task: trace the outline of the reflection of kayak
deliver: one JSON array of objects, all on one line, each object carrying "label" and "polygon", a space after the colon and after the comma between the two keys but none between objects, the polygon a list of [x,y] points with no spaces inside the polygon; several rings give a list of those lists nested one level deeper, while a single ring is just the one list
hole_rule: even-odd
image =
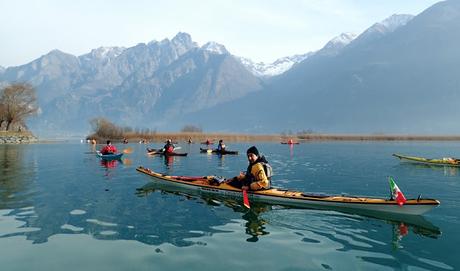
[{"label": "reflection of kayak", "polygon": [[232,151],[224,150],[220,151],[216,149],[206,149],[200,148],[200,152],[203,153],[212,153],[224,155],[229,154],[236,154],[234,155],[238,154],[238,151]]},{"label": "reflection of kayak", "polygon": [[187,156],[187,153],[178,153],[174,152],[170,153],[165,152],[161,149],[151,149],[147,148],[147,154],[150,155],[157,155],[174,156]]},{"label": "reflection of kayak", "polygon": [[[349,213],[356,214],[371,218],[382,219],[393,225],[400,226],[402,223],[412,229],[414,233],[433,238],[437,238],[442,234],[441,229],[427,220],[424,216],[418,215],[413,215],[397,214],[377,212],[353,210],[348,212],[345,210],[339,210],[345,213]],[[220,196],[215,194],[211,195],[203,193],[199,190],[186,189],[173,184],[169,184],[169,182],[157,181],[153,181],[147,183],[136,191],[141,195],[145,195],[152,192],[159,191],[163,193],[169,193],[176,196],[178,195],[183,196],[187,199],[193,199],[193,197],[198,197],[202,199],[210,205],[215,206],[221,203],[234,209],[235,204],[238,204],[239,200],[236,201],[235,198],[231,198],[227,196]],[[266,209],[269,209],[272,204],[257,202],[251,202],[251,207]],[[191,176],[192,179],[200,178],[202,176]]]},{"label": "reflection of kayak", "polygon": [[[333,195],[327,195],[284,190],[272,188],[272,189],[253,191],[248,191],[248,196],[251,201],[273,204],[304,208],[338,209],[351,212],[355,210],[359,212],[368,211],[370,212],[411,215],[420,215],[432,209],[440,204],[439,200],[429,199],[408,199],[402,207],[394,200],[379,198],[360,197]],[[214,176],[193,177],[181,176],[169,176],[154,172],[146,168],[138,167],[137,170],[154,178],[154,180],[175,187],[191,191],[197,191],[203,194],[208,194],[226,197],[231,197],[242,198],[241,189],[236,188],[229,185],[224,182],[219,184]]]},{"label": "reflection of kayak", "polygon": [[215,143],[211,142],[201,142],[201,144],[206,145],[211,145]]},{"label": "reflection of kayak", "polygon": [[287,145],[301,144],[298,142],[281,142],[281,144],[289,144]]},{"label": "reflection of kayak", "polygon": [[104,160],[114,160],[121,159],[121,158],[123,154],[124,153],[110,154],[103,154],[99,151],[97,151],[97,156]]},{"label": "reflection of kayak", "polygon": [[434,165],[449,166],[460,167],[460,159],[452,158],[432,159],[425,158],[412,156],[408,156],[397,154],[392,155],[402,160],[404,160],[417,163],[429,164]]}]

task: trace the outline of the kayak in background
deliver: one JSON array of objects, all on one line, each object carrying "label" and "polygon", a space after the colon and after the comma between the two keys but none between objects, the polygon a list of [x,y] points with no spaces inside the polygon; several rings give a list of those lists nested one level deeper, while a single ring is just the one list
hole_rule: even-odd
[{"label": "kayak in background", "polygon": [[206,145],[212,145],[215,143],[208,141],[204,142],[201,142],[201,144]]},{"label": "kayak in background", "polygon": [[178,153],[174,152],[170,153],[164,152],[163,149],[151,149],[147,148],[147,154],[150,155],[157,155],[174,156],[187,156],[187,153]]},{"label": "kayak in background", "polygon": [[[407,199],[402,206],[395,199],[391,199],[351,196],[318,194],[314,193],[303,193],[303,192],[272,188],[270,189],[253,191],[251,190],[247,191],[250,201],[294,207],[303,208],[332,209],[361,213],[363,212],[405,215],[421,215],[438,206],[440,202],[434,199],[426,199],[419,197],[416,199]],[[177,189],[222,197],[236,198],[241,199],[242,195],[241,190],[226,183],[224,179],[213,176],[170,176],[152,171],[152,170],[139,166],[136,170],[153,178],[153,180],[161,183],[169,187]]]},{"label": "kayak in background", "polygon": [[420,157],[402,155],[400,154],[394,154],[392,155],[402,160],[409,162],[426,164],[443,166],[447,166],[460,167],[460,159],[454,158],[450,158],[432,159]]},{"label": "kayak in background", "polygon": [[116,160],[121,159],[121,158],[123,155],[123,153],[109,154],[103,154],[99,151],[96,151],[97,156],[104,160]]},{"label": "kayak in background", "polygon": [[289,144],[287,145],[301,144],[298,142],[281,142],[281,144]]},{"label": "kayak in background", "polygon": [[229,154],[233,155],[237,155],[238,153],[238,151],[230,151],[224,150],[210,149],[206,149],[200,148],[200,152],[203,153],[211,153],[223,155]]}]

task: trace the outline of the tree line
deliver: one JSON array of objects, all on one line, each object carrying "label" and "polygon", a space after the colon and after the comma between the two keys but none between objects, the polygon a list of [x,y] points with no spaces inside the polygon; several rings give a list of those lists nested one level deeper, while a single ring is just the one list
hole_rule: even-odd
[{"label": "tree line", "polygon": [[22,130],[20,129],[28,129],[25,122],[28,117],[38,114],[38,105],[36,92],[33,86],[27,83],[15,83],[0,89],[0,130],[7,131],[11,131],[14,129]]},{"label": "tree line", "polygon": [[[111,121],[103,117],[97,117],[90,120],[89,122],[91,126],[93,133],[86,138],[89,139],[114,139],[116,140],[128,137],[144,138],[148,138],[155,135],[158,131],[156,129],[152,130],[148,128],[138,128],[134,129],[128,126],[124,127],[119,126],[115,124]],[[181,130],[182,133],[203,133],[203,128],[193,125],[185,125]]]}]

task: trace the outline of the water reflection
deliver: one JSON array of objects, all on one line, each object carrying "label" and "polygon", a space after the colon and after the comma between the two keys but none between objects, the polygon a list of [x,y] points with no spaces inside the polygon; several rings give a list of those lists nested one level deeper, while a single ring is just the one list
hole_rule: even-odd
[{"label": "water reflection", "polygon": [[259,240],[259,236],[268,235],[269,233],[265,227],[266,221],[260,216],[265,212],[271,210],[271,206],[266,204],[254,203],[251,204],[251,209],[246,209],[240,202],[235,199],[228,198],[210,197],[206,195],[198,196],[195,194],[184,193],[180,190],[170,189],[165,190],[163,186],[153,182],[147,184],[141,188],[137,189],[136,194],[143,197],[155,192],[181,196],[188,200],[195,200],[200,199],[209,206],[220,206],[222,205],[231,208],[235,213],[240,214],[242,219],[246,221],[245,224],[246,232],[250,237],[246,240],[249,242],[256,242]]},{"label": "water reflection", "polygon": [[405,162],[405,161],[400,163],[400,165],[405,167],[419,169],[428,169],[440,172],[442,172],[444,176],[458,176],[460,167],[441,165],[436,165],[424,164],[409,162]]},{"label": "water reflection", "polygon": [[102,167],[106,168],[107,169],[115,168],[118,164],[118,163],[122,163],[121,162],[120,160],[107,160],[101,159],[100,163]]},{"label": "water reflection", "polygon": [[0,144],[0,209],[5,209],[18,208],[30,205],[33,192],[30,190],[33,183],[35,173],[33,164],[29,164],[29,170],[25,171],[22,170],[25,162],[24,159],[24,148],[14,145]]},{"label": "water reflection", "polygon": [[[457,270],[458,262],[453,252],[459,236],[455,234],[458,224],[457,201],[458,182],[443,182],[444,188],[439,188],[440,181],[453,179],[440,176],[436,178],[422,174],[416,185],[423,181],[427,191],[432,191],[434,197],[442,199],[444,204],[425,217],[394,217],[348,214],[330,210],[294,209],[251,203],[251,210],[245,209],[239,199],[223,199],[152,186],[151,182],[127,166],[125,159],[116,163],[115,167],[102,165],[95,154],[85,154],[90,146],[62,144],[24,146],[0,146],[0,241],[2,245],[13,244],[17,249],[9,254],[19,258],[32,258],[39,250],[42,262],[54,263],[53,255],[67,249],[72,250],[75,243],[94,248],[106,247],[133,252],[133,244],[145,252],[142,259],[160,256],[157,269],[170,270],[163,262],[173,262],[179,252],[187,259],[194,262],[208,262],[210,255],[214,256],[211,264],[219,264],[225,251],[243,264],[258,267],[262,263],[272,266],[265,270],[280,270],[273,263],[281,263],[284,270],[321,269],[304,268],[312,265],[309,259],[314,259],[330,269],[341,270],[350,266],[365,270],[392,269],[411,269],[440,270],[450,266]],[[354,194],[381,193],[376,191],[377,183],[366,177],[386,173],[390,170],[406,173],[403,167],[396,167],[393,159],[374,168],[365,164],[374,154],[370,151],[357,163],[364,163],[363,168],[353,167],[353,178],[340,176],[348,167],[340,167],[328,158],[317,163],[330,163],[332,171],[301,158],[301,149],[296,146],[296,159],[290,159],[285,147],[273,144],[263,148],[270,150],[278,173],[286,180],[281,185],[302,190],[333,190],[350,192]],[[196,151],[186,158],[180,157],[169,161],[162,156],[147,157],[143,146],[135,145],[137,151],[129,156],[136,165],[147,165],[159,170],[174,165],[168,174],[196,175],[214,171],[222,163],[217,173],[227,175],[246,167],[247,162],[240,157],[226,156],[224,161],[213,155],[206,157]],[[240,248],[248,245],[264,253],[256,259]],[[119,255],[110,254],[103,262],[117,262]],[[428,218],[441,225],[446,238],[441,238],[441,229],[429,222]],[[89,253],[78,258],[83,261],[97,258]],[[111,174],[110,182],[102,174],[106,171]],[[36,246],[32,245],[49,241],[46,245]],[[315,156],[329,157],[326,152]],[[122,242],[106,242],[106,240],[122,240]],[[345,261],[349,265],[340,269]],[[424,172],[417,168],[412,172]],[[370,169],[362,174],[361,169]]]},{"label": "water reflection", "polygon": [[[138,194],[147,195],[155,191],[183,196],[186,199],[194,199],[199,198],[209,205],[215,206],[221,204],[231,208],[236,212],[241,213],[241,218],[245,220],[246,232],[251,237],[246,240],[249,242],[257,242],[261,236],[270,234],[266,228],[267,221],[261,215],[272,210],[273,205],[259,203],[255,202],[251,203],[251,209],[248,211],[242,204],[239,199],[226,198],[215,196],[211,197],[198,191],[186,191],[182,189],[156,182],[150,182],[138,190]],[[427,220],[422,216],[418,216],[374,213],[368,211],[358,214],[354,213],[343,213],[344,216],[351,215],[356,219],[361,220],[368,218],[376,219],[391,224],[393,229],[392,242],[397,248],[399,244],[404,236],[408,234],[410,229],[414,234],[432,238],[438,238],[441,234],[440,229]],[[287,210],[292,208],[279,207]],[[325,214],[330,211],[324,210]],[[316,210],[314,209],[304,209],[307,210]]]},{"label": "water reflection", "polygon": [[171,169],[173,167],[174,159],[175,161],[175,156],[170,156],[164,155],[164,163],[167,169]]}]

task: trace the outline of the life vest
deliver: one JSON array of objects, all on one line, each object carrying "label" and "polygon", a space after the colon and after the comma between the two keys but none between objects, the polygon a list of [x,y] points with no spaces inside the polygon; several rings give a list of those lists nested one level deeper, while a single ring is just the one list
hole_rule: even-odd
[{"label": "life vest", "polygon": [[249,183],[251,183],[255,181],[255,177],[251,172],[253,166],[259,163],[262,165],[266,176],[269,181],[270,181],[272,176],[273,176],[273,171],[272,167],[265,158],[264,156],[260,156],[255,163],[249,165],[246,172],[246,175],[248,179]]},{"label": "life vest", "polygon": [[172,153],[174,150],[174,146],[173,145],[169,145],[165,150],[165,152],[170,153]]}]

